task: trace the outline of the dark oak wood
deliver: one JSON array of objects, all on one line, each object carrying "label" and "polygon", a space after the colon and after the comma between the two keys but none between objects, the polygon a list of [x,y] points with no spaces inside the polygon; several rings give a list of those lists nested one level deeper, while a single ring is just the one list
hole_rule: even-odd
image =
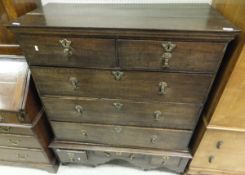
[{"label": "dark oak wood", "polygon": [[[147,72],[125,71],[124,74],[120,80],[115,80],[115,77],[111,71],[94,70],[86,69],[51,68],[46,67],[32,67],[31,70],[41,95],[62,95],[69,96],[96,97],[101,98],[124,99],[143,101],[173,102],[184,103],[192,103],[203,104],[212,81],[212,75],[206,74],[204,75],[194,74],[160,73],[156,72]],[[162,82],[167,82],[166,93],[162,95],[160,94],[159,83]],[[77,81],[77,87],[75,90],[71,80]]]},{"label": "dark oak wood", "polygon": [[[119,156],[114,156],[110,159],[101,158],[96,154],[104,151],[113,153],[123,151],[126,155],[132,152],[140,154],[139,163],[133,162],[141,167],[152,167],[151,163],[145,160],[160,156],[168,155],[176,152],[174,160],[178,160],[182,173],[189,158],[189,142],[197,121],[208,96],[228,44],[240,31],[207,4],[198,5],[183,4],[127,5],[95,5],[49,4],[42,9],[38,9],[10,23],[8,27],[18,35],[17,39],[24,50],[40,95],[55,133],[55,142],[49,146],[57,150],[66,150],[60,155],[62,163],[70,163],[80,157],[68,158],[72,151],[84,151],[95,157],[90,163],[94,165],[98,164],[97,160],[102,159],[101,163],[117,159]],[[169,68],[162,69],[163,55],[173,55],[169,60]],[[177,46],[173,49],[165,48],[160,45],[169,41]],[[155,111],[159,109],[157,118],[159,122],[153,121]],[[87,157],[77,152],[83,161]],[[180,172],[178,167],[174,166],[171,170]],[[165,118],[161,121],[159,110]],[[63,38],[63,45],[58,43]]]},{"label": "dark oak wood", "polygon": [[82,151],[73,150],[55,149],[56,153],[63,164],[70,164],[68,163],[77,164],[81,164],[89,166],[97,166],[101,164],[110,163],[114,163],[116,164],[121,161],[125,161],[127,164],[125,165],[132,165],[140,168],[145,170],[158,169],[163,169],[171,171],[179,172],[180,173],[184,171],[184,168],[188,161],[188,159],[184,158],[177,157],[161,156],[153,156],[141,154],[127,153],[114,152],[92,151],[86,151],[88,150]]},{"label": "dark oak wood", "polygon": [[223,55],[224,51],[226,47],[226,43],[220,43],[190,42],[182,42],[170,40],[170,42],[176,45],[176,46],[171,53],[172,55],[168,62],[169,67],[164,67],[164,60],[163,56],[166,52],[161,44],[166,44],[168,41],[137,40],[119,40],[117,44],[118,50],[118,56],[120,63],[120,68],[143,69],[173,71],[201,72],[216,72]]},{"label": "dark oak wood", "polygon": [[156,129],[150,128],[135,127],[112,125],[89,124],[81,123],[55,122],[51,122],[55,135],[58,140],[64,140],[81,142],[90,143],[98,143],[108,145],[117,145],[122,147],[124,146],[128,147],[149,148],[168,149],[183,150],[189,150],[187,148],[192,132],[187,130]]},{"label": "dark oak wood", "polygon": [[[77,122],[86,123],[117,124],[121,125],[142,126],[153,127],[166,128],[189,129],[194,129],[197,120],[202,106],[198,105],[177,103],[138,102],[127,100],[97,99],[99,98],[82,98],[57,97],[49,96],[47,97],[43,97],[42,100],[45,105],[45,109],[47,113],[49,120],[58,121]],[[119,109],[115,106],[119,104],[123,106]],[[79,109],[82,107],[81,112]]]},{"label": "dark oak wood", "polygon": [[[71,38],[72,37],[66,35],[64,36],[52,36],[48,35],[46,36],[37,36],[30,35],[26,36],[22,36],[18,39],[30,65],[37,65],[58,66],[81,67],[96,67],[100,68],[103,67],[110,68],[116,66],[115,51],[115,40],[111,39],[86,38],[75,37]],[[71,43],[71,48],[72,55],[67,57],[64,53],[64,49],[60,41],[64,39],[68,39]],[[34,48],[38,46],[38,51]]]},{"label": "dark oak wood", "polygon": [[[112,5],[102,5],[94,4],[96,5],[68,4],[49,4],[43,7],[43,12],[39,15],[28,14],[15,21],[21,23],[17,28],[28,27],[41,27],[58,28],[56,27],[64,28],[94,28],[101,29],[105,28],[122,29],[156,30],[167,30],[208,31],[221,32],[223,27],[229,27],[236,29],[235,27],[206,4],[202,5],[167,4],[143,5],[139,4],[133,5],[120,4]],[[197,14],[200,17],[196,17]]]}]

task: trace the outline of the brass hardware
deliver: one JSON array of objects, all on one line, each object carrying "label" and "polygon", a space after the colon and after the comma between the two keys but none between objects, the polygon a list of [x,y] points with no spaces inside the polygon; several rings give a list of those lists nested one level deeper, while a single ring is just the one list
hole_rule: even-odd
[{"label": "brass hardware", "polygon": [[162,115],[161,111],[155,111],[154,113],[154,117],[156,121],[160,120],[161,115]]},{"label": "brass hardware", "polygon": [[70,79],[69,79],[74,90],[78,89],[79,87],[78,82],[79,84],[79,82],[76,77],[70,77]]},{"label": "brass hardware", "polygon": [[81,132],[82,136],[87,137],[88,135],[86,130],[81,130]]},{"label": "brass hardware", "polygon": [[163,95],[166,94],[166,89],[168,85],[166,82],[160,82],[159,85],[159,94]]},{"label": "brass hardware", "polygon": [[135,155],[134,154],[130,154],[129,157],[130,161],[131,160],[135,159]]},{"label": "brass hardware", "polygon": [[0,116],[0,122],[4,122],[5,118],[2,116]]},{"label": "brass hardware", "polygon": [[20,141],[20,140],[9,139],[8,141],[11,145],[18,146]]},{"label": "brass hardware", "polygon": [[169,59],[172,58],[172,53],[171,53],[176,46],[176,44],[174,44],[171,42],[165,42],[167,43],[162,43],[162,47],[163,47],[165,52],[163,53],[162,58],[162,67],[164,68],[168,68],[169,66]]},{"label": "brass hardware", "polygon": [[172,58],[172,54],[168,52],[165,52],[162,56],[162,67],[164,68],[168,68],[169,66],[169,59]]},{"label": "brass hardware", "polygon": [[77,112],[78,113],[83,114],[83,113],[84,110],[82,106],[78,105],[77,106],[76,104],[75,109]]},{"label": "brass hardware", "polygon": [[168,162],[169,158],[169,156],[164,156],[162,157],[163,161],[162,159],[162,165],[164,165]]},{"label": "brass hardware", "polygon": [[68,156],[71,162],[76,162],[81,160],[81,158],[80,157],[76,157],[74,153],[67,153]]},{"label": "brass hardware", "polygon": [[118,103],[117,102],[113,103],[113,104],[117,111],[120,111],[122,109],[123,105],[122,103]]},{"label": "brass hardware", "polygon": [[64,50],[63,51],[65,56],[71,56],[72,54],[72,52],[71,41],[66,39],[61,39],[63,40],[59,40],[59,41],[61,44]]},{"label": "brass hardware", "polygon": [[217,150],[218,149],[221,149],[221,147],[223,143],[223,141],[218,141],[216,145]]},{"label": "brass hardware", "polygon": [[215,158],[215,157],[211,155],[211,156],[208,157],[208,161],[210,164],[213,163],[213,162]]},{"label": "brass hardware", "polygon": [[111,157],[111,154],[107,152],[104,152],[105,156],[107,157]]},{"label": "brass hardware", "polygon": [[24,122],[25,120],[25,115],[26,115],[24,111],[21,111],[19,115],[18,114],[18,119],[20,122]]},{"label": "brass hardware", "polygon": [[23,154],[18,154],[17,157],[19,160],[27,160],[28,156],[29,155]]},{"label": "brass hardware", "polygon": [[116,132],[117,133],[121,133],[122,131],[122,127],[118,126],[114,128]]},{"label": "brass hardware", "polygon": [[162,43],[162,47],[164,48],[165,52],[172,52],[173,50],[176,46],[176,44],[174,44],[171,42],[165,42],[167,43]]},{"label": "brass hardware", "polygon": [[8,127],[0,126],[0,132],[10,132],[11,127]]},{"label": "brass hardware", "polygon": [[112,71],[112,75],[114,75],[115,80],[121,80],[121,79],[124,74],[124,72],[118,71]]},{"label": "brass hardware", "polygon": [[152,135],[154,136],[151,136],[151,143],[153,143],[153,144],[157,142],[158,138],[156,135]]}]

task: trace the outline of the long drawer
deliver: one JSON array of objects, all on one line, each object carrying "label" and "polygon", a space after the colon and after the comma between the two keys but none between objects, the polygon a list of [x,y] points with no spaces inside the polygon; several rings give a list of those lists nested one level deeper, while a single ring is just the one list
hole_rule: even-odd
[{"label": "long drawer", "polygon": [[90,123],[113,124],[135,126],[158,127],[168,128],[189,129],[193,129],[198,118],[201,107],[200,105],[189,104],[169,103],[160,103],[138,102],[123,100],[98,99],[96,98],[80,98],[58,97],[54,97],[50,96],[48,97],[43,97],[42,100],[45,106],[46,111],[48,116],[50,120],[57,121],[75,122]]},{"label": "long drawer", "polygon": [[31,136],[18,135],[6,134],[0,134],[0,146],[18,147],[35,148],[41,148],[41,146],[40,144],[35,137]]},{"label": "long drawer", "polygon": [[79,142],[92,143],[96,143],[100,144],[122,146],[131,147],[154,148],[159,149],[163,149],[188,150],[188,144],[192,134],[192,132],[187,130],[156,129],[152,128],[132,127],[127,126],[109,125],[89,124],[79,123],[57,122],[52,121],[51,124],[57,140],[72,141]]},{"label": "long drawer", "polygon": [[45,163],[50,163],[49,159],[46,156],[41,150],[35,149],[26,149],[12,148],[0,147],[0,160],[3,161],[10,161],[27,162]]},{"label": "long drawer", "polygon": [[59,158],[62,163],[82,164],[90,166],[95,166],[106,163],[113,163],[113,161],[122,160],[129,163],[130,164],[146,170],[153,169],[166,169],[172,171],[174,171],[179,173],[183,172],[187,163],[189,159],[180,157],[168,156],[161,155],[157,156],[140,154],[136,154],[128,152],[112,152],[94,151],[86,150],[82,151],[74,150],[58,149],[54,149]]},{"label": "long drawer", "polygon": [[212,81],[212,75],[196,74],[161,73],[157,72],[141,72],[129,71],[125,72],[117,71],[106,71],[100,70],[59,68],[41,67],[31,67],[32,73],[41,94],[42,95],[60,95],[71,96],[94,97],[102,98],[123,99],[146,101],[174,102],[193,103],[202,103],[205,99]]},{"label": "long drawer", "polygon": [[4,111],[0,111],[0,124],[5,123],[15,124],[26,123],[31,123],[31,120],[27,117],[24,116],[27,115],[23,112],[12,112]]},{"label": "long drawer", "polygon": [[31,36],[24,35],[19,37],[22,48],[27,58],[29,65],[46,65],[59,66],[82,67],[112,68],[116,66],[115,51],[115,39],[84,38],[65,36]]},{"label": "long drawer", "polygon": [[119,40],[117,44],[118,50],[118,55],[120,62],[120,68],[141,69],[169,70],[176,71],[201,72],[216,72],[223,55],[224,51],[226,47],[226,43],[194,42],[164,41],[142,40]]}]

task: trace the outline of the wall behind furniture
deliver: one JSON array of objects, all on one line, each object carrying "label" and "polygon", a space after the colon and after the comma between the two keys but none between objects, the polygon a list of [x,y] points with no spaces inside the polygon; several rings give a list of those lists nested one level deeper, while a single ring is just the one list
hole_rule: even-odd
[{"label": "wall behind furniture", "polygon": [[80,3],[207,3],[211,4],[211,1],[213,0],[42,0],[42,4],[45,5],[47,3]]}]

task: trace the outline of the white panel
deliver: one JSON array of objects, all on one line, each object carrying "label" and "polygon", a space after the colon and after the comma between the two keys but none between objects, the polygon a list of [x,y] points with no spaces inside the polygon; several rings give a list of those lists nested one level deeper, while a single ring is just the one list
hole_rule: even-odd
[{"label": "white panel", "polygon": [[207,3],[211,4],[211,1],[213,0],[42,0],[43,5],[44,4],[49,3]]}]

